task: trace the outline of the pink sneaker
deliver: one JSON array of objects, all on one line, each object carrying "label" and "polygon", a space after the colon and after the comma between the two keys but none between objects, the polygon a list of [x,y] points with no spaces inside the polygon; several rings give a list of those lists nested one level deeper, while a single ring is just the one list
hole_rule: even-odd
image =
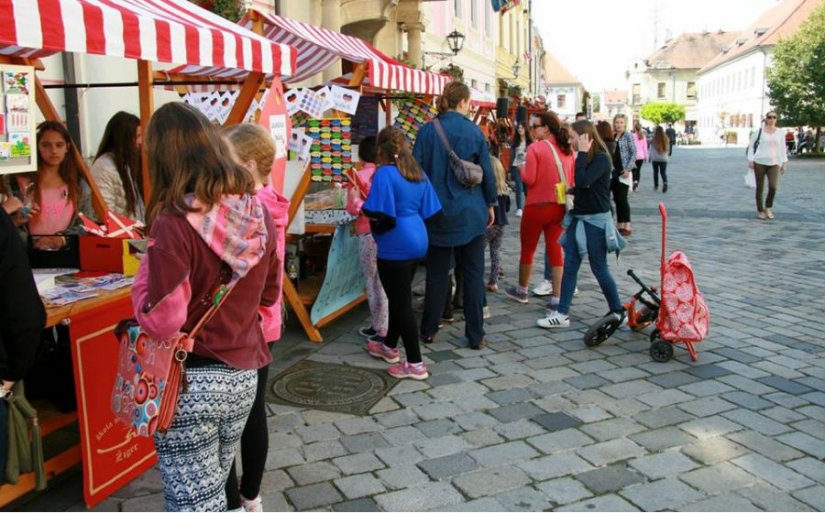
[{"label": "pink sneaker", "polygon": [[385,362],[393,364],[400,362],[399,351],[400,350],[387,347],[382,342],[374,341],[369,341],[366,347],[367,352],[374,357],[383,359]]},{"label": "pink sneaker", "polygon": [[264,511],[262,504],[262,498],[260,494],[255,498],[250,500],[245,498],[241,495],[241,501],[242,507],[245,512],[260,512]]},{"label": "pink sneaker", "polygon": [[388,373],[395,378],[402,379],[408,378],[416,380],[424,380],[428,378],[429,374],[426,366],[423,362],[416,364],[411,364],[408,362],[402,362],[404,363],[399,363],[388,368]]}]

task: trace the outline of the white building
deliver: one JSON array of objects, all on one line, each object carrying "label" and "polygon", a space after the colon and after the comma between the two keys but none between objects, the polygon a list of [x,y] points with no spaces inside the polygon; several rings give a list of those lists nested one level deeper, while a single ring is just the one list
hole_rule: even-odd
[{"label": "white building", "polygon": [[746,143],[751,132],[758,127],[765,113],[771,108],[766,78],[766,69],[772,66],[774,47],[779,40],[793,34],[823,0],[783,0],[735,38],[733,42],[698,72],[699,80],[698,124],[697,134],[703,143],[719,142],[725,139],[731,143]]},{"label": "white building", "polygon": [[632,118],[632,110],[628,103],[628,96],[627,91],[621,90],[606,90],[600,95],[599,110],[593,114],[593,118],[597,120],[604,120],[611,121],[618,114],[625,114],[629,119]]},{"label": "white building", "polygon": [[543,71],[544,93],[548,108],[554,111],[563,119],[574,120],[575,114],[587,110],[583,104],[584,100],[585,88],[579,79],[565,68],[551,53],[545,53],[543,57]]}]

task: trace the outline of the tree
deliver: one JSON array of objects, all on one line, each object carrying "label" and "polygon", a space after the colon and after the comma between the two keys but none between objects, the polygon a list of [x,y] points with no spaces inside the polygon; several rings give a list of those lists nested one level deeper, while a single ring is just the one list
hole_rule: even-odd
[{"label": "tree", "polygon": [[775,48],[774,59],[774,67],[767,72],[769,95],[772,104],[778,110],[781,124],[785,126],[799,126],[808,125],[816,128],[816,144],[819,145],[820,127],[825,125],[825,4],[821,4],[791,37],[779,41]]},{"label": "tree", "polygon": [[640,113],[641,117],[655,124],[668,123],[673,123],[684,119],[686,112],[685,107],[675,103],[659,102],[648,103],[643,106]]},{"label": "tree", "polygon": [[203,8],[213,12],[231,21],[236,22],[241,18],[245,10],[241,0],[189,0],[193,3]]}]

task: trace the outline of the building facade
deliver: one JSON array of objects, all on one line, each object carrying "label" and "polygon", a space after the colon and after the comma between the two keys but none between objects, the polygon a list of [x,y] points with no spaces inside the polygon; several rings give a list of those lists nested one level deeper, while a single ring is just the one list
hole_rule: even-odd
[{"label": "building facade", "polygon": [[586,112],[587,107],[584,103],[585,99],[585,88],[579,79],[571,73],[550,53],[545,53],[543,57],[543,91],[548,108],[554,111],[564,120],[573,121],[577,112]]}]

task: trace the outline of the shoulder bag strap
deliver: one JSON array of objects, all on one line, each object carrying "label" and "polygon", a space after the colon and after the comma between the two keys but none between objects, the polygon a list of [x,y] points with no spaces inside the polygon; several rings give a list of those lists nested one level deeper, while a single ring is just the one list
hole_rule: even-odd
[{"label": "shoulder bag strap", "polygon": [[193,340],[206,323],[208,323],[217,312],[219,308],[226,300],[237,284],[237,282],[231,286],[221,285],[212,299],[212,303],[208,309],[188,335],[189,338]]},{"label": "shoulder bag strap", "polygon": [[566,179],[566,175],[563,168],[561,160],[555,147],[549,140],[545,139],[553,154],[557,167],[559,179],[564,185],[567,190],[569,186]]},{"label": "shoulder bag strap", "polygon": [[444,146],[448,153],[453,153],[453,150],[442,127],[438,118],[434,118],[433,123],[439,138]]}]

